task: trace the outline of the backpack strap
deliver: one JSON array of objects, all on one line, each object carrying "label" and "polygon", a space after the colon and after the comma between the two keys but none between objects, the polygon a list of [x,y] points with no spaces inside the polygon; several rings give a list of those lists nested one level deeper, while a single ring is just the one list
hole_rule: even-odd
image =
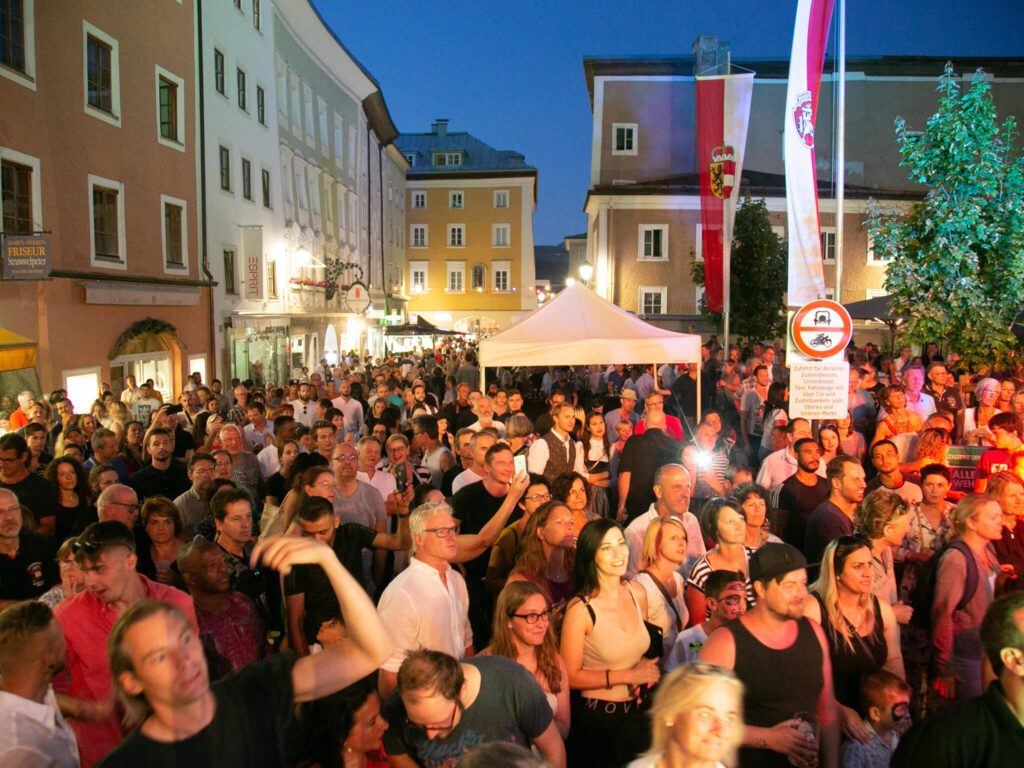
[{"label": "backpack strap", "polygon": [[977,590],[980,578],[976,559],[973,552],[967,544],[959,538],[950,545],[950,549],[955,549],[963,555],[966,561],[966,576],[963,594],[956,607],[956,611],[964,611]]}]

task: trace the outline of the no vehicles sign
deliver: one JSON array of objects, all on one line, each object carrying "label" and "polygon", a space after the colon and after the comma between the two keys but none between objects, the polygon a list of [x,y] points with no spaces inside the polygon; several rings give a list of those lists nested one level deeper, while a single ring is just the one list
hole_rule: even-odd
[{"label": "no vehicles sign", "polygon": [[851,339],[853,330],[851,318],[845,307],[835,301],[820,299],[802,306],[793,316],[790,329],[791,339],[794,346],[800,353],[813,360],[827,360],[833,358],[840,358]]}]

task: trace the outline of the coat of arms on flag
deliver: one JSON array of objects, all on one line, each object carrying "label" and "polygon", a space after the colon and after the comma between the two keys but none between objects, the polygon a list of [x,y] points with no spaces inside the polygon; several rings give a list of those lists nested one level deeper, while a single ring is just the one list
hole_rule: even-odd
[{"label": "coat of arms on flag", "polygon": [[710,176],[711,190],[715,197],[722,199],[729,198],[735,185],[736,157],[734,148],[729,145],[715,147],[712,151],[712,161],[710,165]]}]

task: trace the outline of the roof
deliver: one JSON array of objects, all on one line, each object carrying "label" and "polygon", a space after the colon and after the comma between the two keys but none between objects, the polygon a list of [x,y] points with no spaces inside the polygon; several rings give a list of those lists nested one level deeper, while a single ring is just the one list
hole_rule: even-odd
[{"label": "roof", "polygon": [[[997,77],[1024,77],[1024,58],[1014,57],[901,56],[846,58],[846,73],[857,72],[869,76],[907,77],[939,77],[947,61],[952,61],[958,72],[967,73],[980,69]],[[588,56],[583,59],[584,73],[591,106],[593,110],[593,81],[596,76],[615,75],[657,76],[661,75],[694,76],[695,60],[694,56],[658,56],[606,57]],[[788,79],[789,58],[757,59],[733,59],[732,63],[735,67],[754,71],[757,79]],[[824,63],[823,71],[829,74],[835,67],[835,61],[829,57]]]},{"label": "roof", "polygon": [[[663,195],[700,196],[699,174],[695,172],[624,184],[612,184],[600,185],[588,190],[586,207],[591,196],[613,195]],[[781,174],[743,169],[740,184],[740,194],[750,194],[757,197],[784,197],[786,193],[785,176]],[[889,190],[845,184],[846,197],[851,199],[920,200],[922,192],[903,190]],[[818,179],[818,196],[834,197],[834,183],[827,179]]]},{"label": "roof", "polygon": [[[430,133],[401,133],[394,142],[404,154],[415,154],[415,161],[407,173],[407,178],[427,178],[441,176],[477,175],[498,173],[505,175],[537,175],[537,169],[527,164],[522,154],[512,150],[497,150],[467,132],[448,132],[446,121],[438,121]],[[461,165],[438,167],[432,166],[432,155],[437,152],[461,152]]]}]

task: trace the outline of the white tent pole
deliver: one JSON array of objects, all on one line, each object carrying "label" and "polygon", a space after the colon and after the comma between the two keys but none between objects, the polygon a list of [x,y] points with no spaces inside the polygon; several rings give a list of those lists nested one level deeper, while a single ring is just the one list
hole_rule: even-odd
[{"label": "white tent pole", "polygon": [[696,428],[696,424],[700,424],[702,413],[702,356],[698,349],[697,362],[697,412],[696,423],[694,426],[694,432]]}]

